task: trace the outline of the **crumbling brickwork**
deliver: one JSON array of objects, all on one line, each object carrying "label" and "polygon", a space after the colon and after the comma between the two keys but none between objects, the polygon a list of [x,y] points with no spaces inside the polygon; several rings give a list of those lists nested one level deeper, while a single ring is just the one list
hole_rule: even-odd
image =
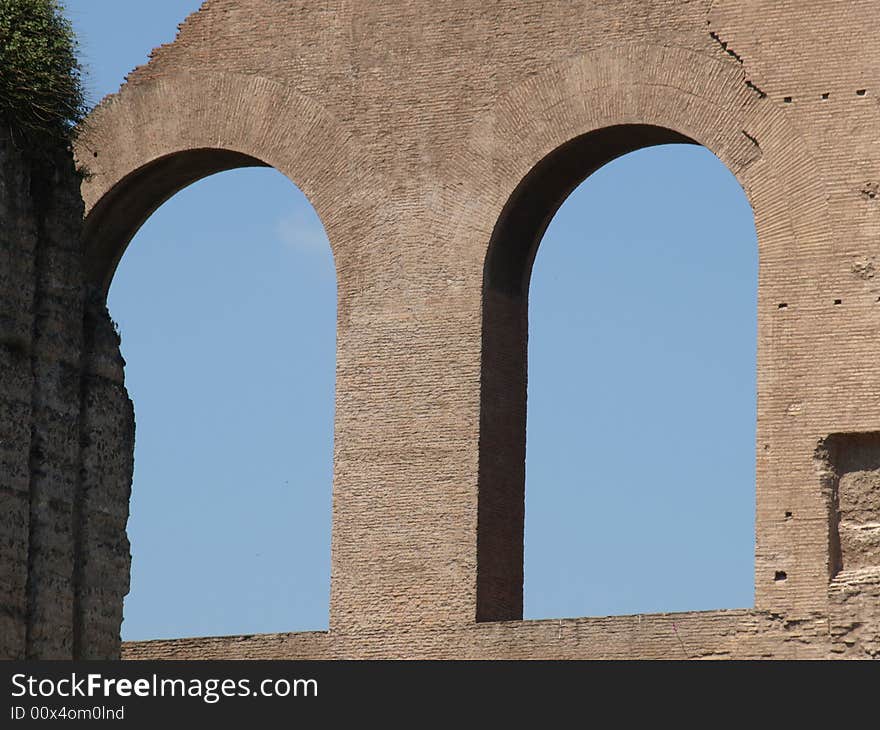
[{"label": "crumbling brickwork", "polygon": [[0,585],[0,657],[37,658],[112,656],[118,654],[122,600],[128,589],[129,549],[125,531],[132,470],[133,414],[124,387],[119,342],[100,293],[93,297],[83,275],[81,180],[70,157],[61,150],[55,159],[32,158],[21,138],[0,126],[0,257],[0,295],[3,305],[0,320],[0,350],[3,360],[0,396],[0,497],[2,501],[2,581]]},{"label": "crumbling brickwork", "polygon": [[[114,656],[129,567],[125,534],[133,426],[117,345],[101,300],[124,249],[142,222],[170,195],[207,174],[248,165],[272,165],[304,190],[326,226],[338,273],[337,372],[330,625],[329,632],[142,642],[122,645],[122,657],[438,657],[645,658],[875,657],[880,655],[880,564],[877,557],[880,439],[880,369],[876,365],[880,318],[880,106],[880,75],[871,52],[880,38],[878,11],[871,1],[599,0],[548,3],[495,0],[288,3],[275,0],[207,0],[178,33],[91,114],[78,139],[75,156],[90,173],[83,183],[82,290],[99,294],[59,309],[44,293],[55,277],[77,276],[77,258],[41,246],[31,220],[3,233],[4,375],[2,384],[4,538],[3,653],[36,656]],[[571,189],[599,166],[639,147],[668,142],[704,144],[739,178],[754,211],[759,251],[755,606],[747,610],[536,621],[521,621],[527,304],[530,265],[548,220]],[[7,158],[2,168],[4,220],[24,207],[22,175]]]}]

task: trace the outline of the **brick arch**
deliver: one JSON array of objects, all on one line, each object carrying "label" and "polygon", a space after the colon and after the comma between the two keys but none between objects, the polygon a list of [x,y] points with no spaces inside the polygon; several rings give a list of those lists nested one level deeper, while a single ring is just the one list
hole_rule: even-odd
[{"label": "brick arch", "polygon": [[[351,271],[363,243],[354,232],[379,209],[371,197],[383,188],[371,175],[352,134],[318,104],[289,87],[262,78],[186,71],[138,82],[104,101],[85,122],[74,146],[78,166],[85,171],[81,190],[85,206],[83,238],[86,299],[83,318],[79,429],[80,450],[75,533],[72,644],[74,657],[103,658],[118,656],[123,600],[129,589],[130,558],[126,527],[133,469],[134,413],[125,385],[119,338],[106,309],[106,294],[120,258],[140,226],[166,200],[187,185],[213,173],[248,166],[271,166],[286,175],[309,199],[321,219],[333,250],[337,273],[338,321],[345,321],[351,283],[345,274]],[[345,347],[345,332],[337,335],[337,350]],[[101,567],[114,565],[112,575]]]},{"label": "brick arch", "polygon": [[787,114],[747,82],[740,63],[672,46],[628,45],[609,47],[569,60],[508,89],[472,124],[462,153],[449,162],[447,176],[466,185],[467,195],[449,203],[462,218],[458,226],[475,225],[488,235],[515,188],[543,158],[572,140],[590,132],[620,125],[648,125],[669,129],[711,150],[741,182],[755,212],[762,254],[803,243],[829,245],[832,239],[822,174]]},{"label": "brick arch", "polygon": [[377,208],[366,199],[380,186],[368,180],[369,172],[353,135],[319,104],[288,86],[262,78],[223,73],[203,73],[187,70],[127,86],[98,106],[84,124],[75,146],[76,163],[87,172],[81,189],[86,207],[84,234],[86,276],[92,284],[106,292],[120,257],[137,230],[155,209],[183,187],[211,174],[243,166],[271,166],[286,175],[309,199],[324,224],[339,269],[340,249],[351,236],[346,226]]},{"label": "brick arch", "polygon": [[[508,90],[471,129],[466,153],[455,159],[454,178],[467,181],[468,196],[458,196],[457,225],[481,233],[473,258],[482,279],[482,326],[477,533],[476,615],[478,621],[522,618],[528,284],[532,260],[547,223],[571,190],[594,171],[616,157],[652,144],[679,142],[702,144],[716,154],[739,180],[753,208],[759,244],[758,345],[758,439],[768,444],[774,436],[764,431],[762,417],[769,404],[792,395],[782,392],[772,369],[785,362],[786,353],[767,347],[769,291],[777,294],[803,283],[800,262],[833,245],[822,176],[786,115],[745,80],[741,64],[679,48],[629,45],[603,49],[565,62]],[[769,463],[757,456],[756,607],[779,608],[800,598],[772,591],[771,561],[782,551],[804,551],[803,562],[815,562],[818,556],[805,554],[812,548],[781,544],[770,524],[768,490],[759,487],[772,480]],[[820,587],[803,585],[804,596]],[[824,541],[819,525],[815,543]],[[799,387],[796,381],[789,380],[788,389]]]}]

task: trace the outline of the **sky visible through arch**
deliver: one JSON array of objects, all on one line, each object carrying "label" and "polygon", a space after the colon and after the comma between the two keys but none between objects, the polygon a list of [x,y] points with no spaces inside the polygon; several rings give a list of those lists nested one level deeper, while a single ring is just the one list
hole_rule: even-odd
[{"label": "sky visible through arch", "polygon": [[[609,163],[576,190],[551,222],[535,261],[530,298],[525,587],[525,618],[658,612],[753,605],[755,390],[757,254],[751,210],[738,182],[708,150],[678,144],[644,150]],[[124,640],[327,628],[335,329],[335,271],[322,225],[302,192],[271,168],[229,171],[201,181],[173,197],[147,221],[124,256],[109,295],[110,313],[118,323],[137,422],[135,472],[129,529],[133,552],[132,588],[125,605]],[[66,0],[67,12],[78,32],[91,102],[113,91],[154,46],[173,40],[177,24],[201,4],[195,0]]]}]

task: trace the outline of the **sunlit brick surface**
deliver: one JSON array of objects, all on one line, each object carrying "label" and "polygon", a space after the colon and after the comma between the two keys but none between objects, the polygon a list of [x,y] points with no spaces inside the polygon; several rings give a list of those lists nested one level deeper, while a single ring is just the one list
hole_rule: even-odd
[{"label": "sunlit brick surface", "polygon": [[[878,512],[876,476],[880,455],[880,275],[880,76],[873,51],[880,40],[880,16],[874,2],[621,1],[534,3],[513,1],[284,3],[273,0],[210,0],[183,25],[177,41],[161,49],[89,117],[76,144],[77,163],[85,167],[84,280],[100,295],[138,224],[166,197],[205,174],[245,165],[271,164],[307,194],[327,229],[338,271],[337,374],[330,632],[142,642],[121,645],[125,658],[523,657],[558,658],[878,656],[880,649],[880,571],[872,549],[855,546]],[[542,178],[556,186],[665,135],[706,145],[738,176],[754,209],[759,247],[755,607],[745,610],[522,622],[521,617],[526,309],[528,264],[536,239],[518,242],[508,214],[536,220],[549,211],[516,196],[540,174],[540,161],[579,137],[588,141]],[[79,269],[39,231],[12,153],[3,147],[1,215],[16,222],[14,235],[2,232],[0,294],[13,314],[2,320],[4,371],[0,392],[3,520],[2,653],[8,656],[115,656],[129,568],[124,528],[130,486],[132,421],[115,338],[97,299],[62,303],[46,293],[67,276],[77,292]],[[53,240],[69,240],[78,202],[64,199]],[[846,500],[855,500],[861,526],[841,528]]]}]

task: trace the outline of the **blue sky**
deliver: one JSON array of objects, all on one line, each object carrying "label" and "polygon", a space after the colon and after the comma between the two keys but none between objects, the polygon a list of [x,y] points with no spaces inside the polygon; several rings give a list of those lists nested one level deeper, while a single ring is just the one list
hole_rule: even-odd
[{"label": "blue sky", "polygon": [[[737,181],[711,153],[699,147],[665,146],[629,154],[596,172],[570,196],[550,225],[535,262],[530,299],[525,615],[530,618],[637,613],[752,606],[753,596],[755,389],[757,252],[751,209]],[[328,619],[336,290],[332,257],[319,219],[299,189],[273,169],[222,172],[180,192],[153,214],[131,243],[113,282],[107,303],[119,326],[137,423],[135,473],[129,529],[133,551],[132,588],[125,605],[124,639],[323,629]],[[200,4],[194,0],[67,0],[68,13],[79,35],[88,91],[92,102],[117,89],[126,73],[146,60],[151,47],[173,40],[177,24]]]}]

